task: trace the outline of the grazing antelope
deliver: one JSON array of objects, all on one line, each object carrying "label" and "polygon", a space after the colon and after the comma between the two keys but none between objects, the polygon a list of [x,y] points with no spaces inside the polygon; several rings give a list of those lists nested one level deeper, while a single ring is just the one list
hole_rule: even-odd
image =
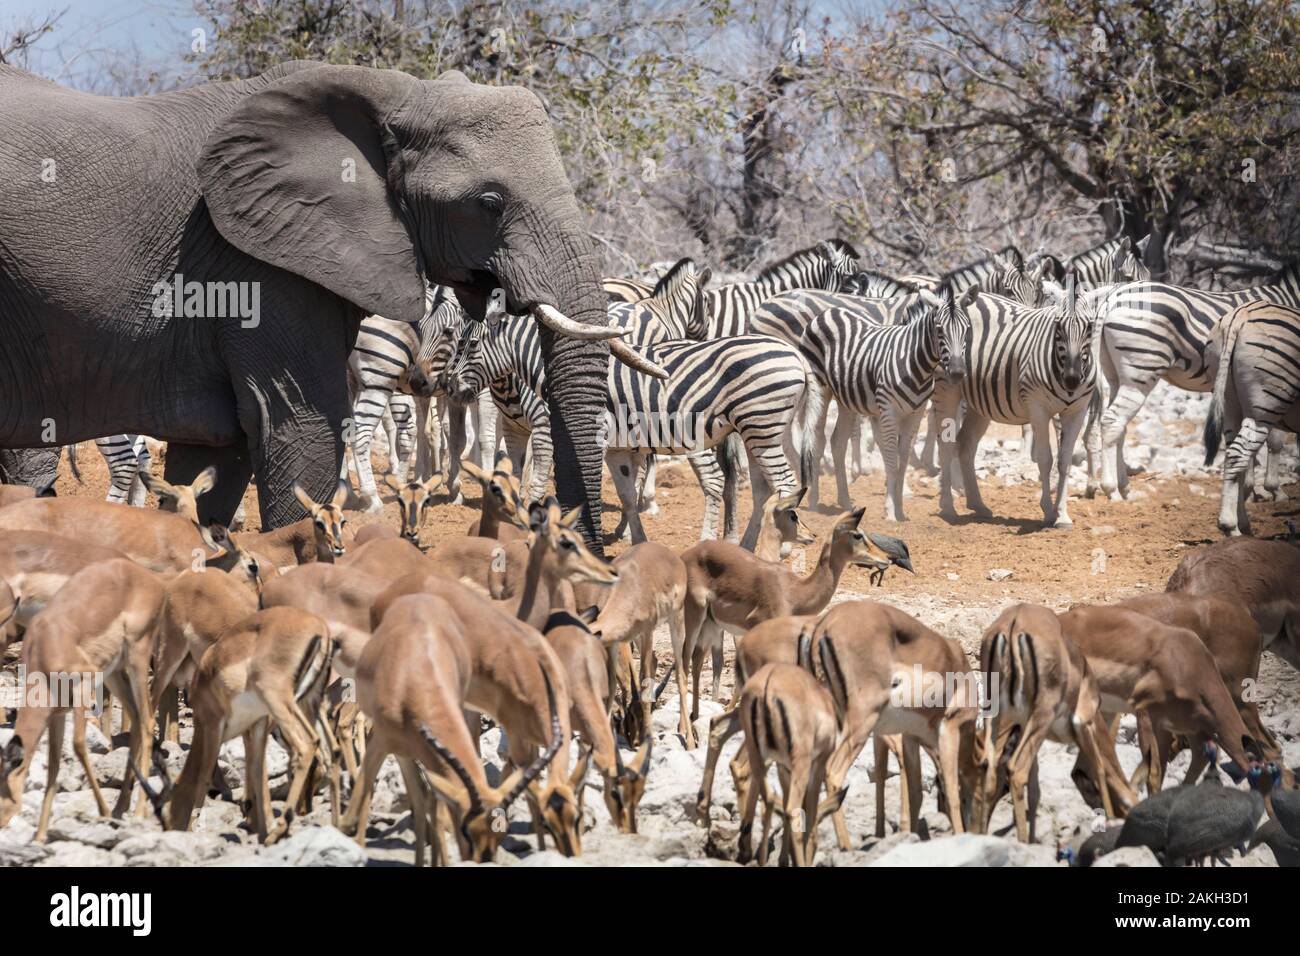
[{"label": "grazing antelope", "polygon": [[[1157,619],[1168,626],[1188,629],[1197,635],[1213,657],[1219,673],[1249,733],[1259,746],[1261,758],[1266,761],[1281,761],[1281,746],[1262,722],[1256,704],[1246,698],[1245,691],[1257,677],[1263,646],[1258,626],[1245,608],[1234,602],[1183,593],[1144,594],[1126,600],[1117,605]],[[1193,782],[1204,768],[1207,761],[1205,739],[1191,744],[1192,759],[1184,782]],[[1173,740],[1161,744],[1161,752],[1173,752]]]},{"label": "grazing antelope", "polygon": [[1101,694],[1101,710],[1108,719],[1124,712],[1135,712],[1143,748],[1142,768],[1146,771],[1149,794],[1159,792],[1169,754],[1162,747],[1173,733],[1212,738],[1241,768],[1258,761],[1259,752],[1219,674],[1214,658],[1194,632],[1165,624],[1144,614],[1118,607],[1079,606],[1059,616],[1063,633],[1086,657]]},{"label": "grazing antelope", "polygon": [[[985,718],[983,742],[984,780],[976,795],[972,829],[985,833],[997,799],[998,774],[1004,768],[1010,785],[1017,836],[1023,842],[1034,842],[1038,798],[1038,750],[1044,740],[1076,744],[1092,784],[1099,791],[1107,818],[1124,815],[1137,801],[1124,776],[1101,712],[1101,691],[1082,650],[1068,636],[1061,620],[1047,608],[1019,603],[1003,611],[982,636],[980,662],[988,704],[998,709]],[[1006,751],[1014,737],[1015,744],[1011,754]]]},{"label": "grazing antelope", "polygon": [[400,518],[400,536],[418,546],[420,528],[427,510],[432,503],[434,492],[442,480],[440,475],[435,475],[424,481],[398,482],[390,475],[385,475],[384,485],[396,494]]},{"label": "grazing antelope", "polygon": [[498,455],[494,469],[490,474],[468,459],[462,461],[462,469],[482,485],[481,516],[470,525],[467,534],[472,537],[494,538],[505,541],[518,540],[526,537],[527,511],[521,496],[519,480],[513,473],[513,468],[509,456],[504,454]]},{"label": "grazing antelope", "polygon": [[38,531],[0,531],[0,659],[10,642],[18,638],[69,579],[88,565],[126,556],[120,551]]},{"label": "grazing antelope", "polygon": [[[101,814],[109,814],[90,761],[86,741],[86,716],[97,705],[95,681],[100,678],[121,701],[130,719],[130,746],[128,762],[113,814],[119,817],[129,809],[134,786],[132,767],[143,776],[147,747],[153,736],[153,718],[148,706],[148,680],[153,635],[163,602],[163,587],[154,574],[124,558],[94,563],[73,576],[32,624],[24,640],[22,661],[27,680],[27,699],[19,710],[14,734],[0,755],[0,828],[7,824],[21,808],[25,780],[35,751],[48,728],[50,748],[47,784],[35,837],[38,842],[45,840],[57,785],[67,713],[74,716],[74,749],[86,774]],[[45,681],[43,693],[32,686],[37,677]]]},{"label": "grazing antelope", "polygon": [[[654,699],[652,691],[655,673],[653,643],[654,630],[662,622],[667,620],[675,653],[685,644],[684,604],[687,585],[686,566],[676,554],[662,545],[650,541],[633,546],[615,559],[612,565],[618,576],[591,628],[612,655],[618,654],[617,645],[636,645],[640,658],[640,680],[635,682],[627,703],[639,701],[641,716],[639,727],[644,739],[648,739]],[[678,722],[684,737],[690,730],[684,707]]]},{"label": "grazing antelope", "polygon": [[[318,737],[313,720],[329,675],[335,648],[325,620],[295,608],[278,607],[257,611],[225,631],[202,656],[188,694],[194,714],[194,739],[171,799],[166,823],[170,829],[187,830],[214,770],[222,742],[243,735],[246,760],[245,791],[252,804],[252,826],[263,843],[273,843],[287,832],[315,754],[329,749]],[[266,739],[272,723],[277,726],[290,754],[290,787],[282,820],[273,827],[265,762]],[[338,820],[338,770],[333,774],[334,821]]]},{"label": "grazing antelope", "polygon": [[[893,563],[911,570],[905,543],[882,535],[868,535],[857,529],[865,509],[859,508],[838,518],[829,543],[823,547],[817,566],[803,579],[782,565],[762,559],[728,542],[705,541],[689,549],[681,555],[689,573],[685,609],[685,647],[675,649],[678,689],[684,707],[686,696],[685,660],[690,659],[694,693],[690,722],[698,717],[700,676],[705,652],[713,651],[715,663],[724,632],[740,635],[762,621],[775,617],[817,613],[831,601],[844,569],[851,564],[882,572]],[[713,674],[713,698],[720,696],[721,667]],[[694,732],[691,726],[686,747],[695,746]]]},{"label": "grazing antelope", "polygon": [[[372,630],[377,630],[391,604],[407,594],[429,594],[441,597],[454,614],[465,635],[472,675],[464,706],[494,719],[505,731],[510,761],[516,767],[530,766],[538,748],[549,748],[555,735],[553,726],[557,720],[562,741],[569,741],[571,703],[561,663],[552,647],[537,630],[514,617],[499,604],[452,580],[427,572],[402,577],[376,598],[371,611]],[[577,856],[581,850],[580,816],[569,771],[568,747],[561,747],[546,760],[550,766],[545,783],[528,794],[539,847],[544,849],[546,832],[550,834],[564,854]],[[372,750],[367,744],[367,764]]]},{"label": "grazing antelope", "polygon": [[753,819],[760,791],[765,803],[763,832],[758,861],[760,866],[766,863],[768,835],[773,802],[766,790],[767,766],[776,763],[784,797],[780,808],[784,821],[781,860],[792,859],[795,867],[812,866],[816,854],[818,824],[824,815],[840,807],[845,792],[832,790],[830,798],[822,805],[819,798],[832,755],[840,744],[841,728],[832,697],[806,670],[794,665],[776,663],[763,665],[742,687],[738,708],[750,765],[755,769],[754,781],[746,792],[741,821],[737,862],[750,860]]},{"label": "grazing antelope", "polygon": [[1192,550],[1183,557],[1166,585],[1166,592],[1182,592],[1220,598],[1241,604],[1249,611],[1259,627],[1265,649],[1271,651],[1295,668],[1300,669],[1300,549],[1282,542],[1245,538],[1233,538]]},{"label": "grazing antelope", "polygon": [[[814,673],[828,688],[844,722],[844,737],[828,768],[827,785],[832,792],[838,791],[870,735],[912,737],[934,755],[945,809],[955,834],[964,832],[968,806],[963,800],[963,789],[973,791],[976,777],[974,728],[978,707],[977,680],[959,643],[935,632],[913,617],[890,605],[867,601],[851,601],[832,606],[812,626],[808,652]],[[901,766],[910,830],[918,829],[920,808],[919,753],[904,739]],[[884,765],[876,765],[877,835],[883,835]],[[835,816],[836,830],[841,849],[852,846],[841,816]]]},{"label": "grazing antelope", "polygon": [[158,498],[160,510],[177,513],[198,523],[199,519],[197,499],[212,489],[216,485],[217,469],[213,466],[208,466],[191,483],[175,485],[154,476],[143,468],[138,476],[146,489]]},{"label": "grazing antelope", "polygon": [[[624,764],[611,726],[610,711],[612,703],[606,652],[598,635],[594,634],[584,620],[565,610],[556,610],[549,617],[543,629],[544,635],[562,662],[572,703],[571,718],[574,727],[587,742],[593,760],[604,781],[603,796],[612,820],[620,832],[637,833],[636,808],[644,792],[652,744],[651,736],[646,734],[634,759],[630,764]],[[574,783],[581,813],[582,797],[581,775],[574,774]]]},{"label": "grazing antelope", "polygon": [[363,846],[375,780],[383,759],[390,753],[397,757],[412,809],[416,866],[423,865],[424,847],[432,838],[434,862],[444,857],[436,807],[427,807],[421,779],[426,780],[438,800],[449,805],[462,858],[490,863],[507,830],[505,811],[565,748],[567,707],[562,710],[549,677],[541,670],[539,683],[546,700],[546,745],[540,756],[518,765],[496,789],[488,784],[476,742],[462,713],[471,704],[471,688],[477,677],[470,636],[455,605],[448,600],[413,588],[409,594],[393,595],[357,665],[357,693],[360,706],[372,723],[363,769],[340,828],[354,834]]}]

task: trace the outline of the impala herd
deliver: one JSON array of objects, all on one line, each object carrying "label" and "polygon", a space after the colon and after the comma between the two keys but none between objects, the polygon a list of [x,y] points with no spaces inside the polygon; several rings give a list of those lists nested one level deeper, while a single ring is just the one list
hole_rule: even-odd
[{"label": "impala herd", "polygon": [[[725,634],[735,641],[735,691],[728,706],[709,721],[695,820],[708,827],[714,775],[724,744],[738,732],[745,738],[730,764],[741,815],[737,859],[766,861],[775,816],[781,826],[780,861],[812,866],[820,821],[829,815],[840,850],[856,846],[843,812],[849,769],[874,738],[875,835],[886,833],[885,774],[891,752],[899,767],[902,831],[920,828],[923,748],[936,768],[936,795],[954,833],[987,832],[999,798],[1010,795],[1017,838],[1034,842],[1040,746],[1046,739],[1078,748],[1073,776],[1083,801],[1116,819],[1161,787],[1172,755],[1190,748],[1193,777],[1222,752],[1228,773],[1270,767],[1288,788],[1295,783],[1249,692],[1265,649],[1300,667],[1300,548],[1238,537],[1189,553],[1163,593],[1063,612],[1017,603],[991,621],[973,662],[961,645],[888,603],[833,599],[847,566],[866,567],[878,585],[889,567],[913,570],[906,543],[862,528],[863,508],[839,516],[811,571],[799,575],[782,561],[792,547],[816,543],[799,512],[803,494],[768,501],[755,552],[724,541],[704,541],[681,553],[644,541],[608,562],[594,553],[553,498],[527,503],[507,458],[490,472],[464,461],[463,472],[482,486],[482,513],[465,535],[419,549],[420,524],[440,481],[389,483],[400,511],[399,527],[347,528],[345,484],[325,503],[296,492],[310,516],[271,533],[234,533],[198,522],[197,499],[215,483],[211,470],[184,487],[145,477],[161,509],[8,492],[0,501],[0,650],[19,639],[27,690],[0,758],[0,827],[17,815],[34,754],[48,734],[50,759],[35,839],[48,835],[68,715],[73,719],[73,747],[102,814],[109,814],[87,747],[88,720],[111,730],[109,699],[119,700],[130,756],[112,813],[156,814],[167,829],[187,830],[214,783],[221,744],[243,737],[246,824],[266,844],[282,839],[318,792],[328,791],[332,823],[364,845],[377,774],[388,755],[398,763],[412,815],[416,862],[492,861],[507,832],[508,808],[522,799],[539,846],[581,854],[587,787],[598,787],[615,827],[633,834],[651,763],[658,673],[653,634],[667,625],[685,748],[695,748],[704,661],[711,658],[712,698],[721,699]],[[171,781],[158,741],[179,741],[181,692],[191,709],[192,737],[181,774]],[[266,746],[273,734],[289,754],[288,797],[276,807],[268,783]],[[504,731],[506,766],[494,784],[479,750],[484,718]],[[1142,761],[1129,775],[1114,746],[1122,714],[1135,714]],[[29,694],[33,676],[76,675],[72,693]],[[763,804],[761,837],[753,832],[760,798]],[[781,794],[767,783],[774,764]]]}]

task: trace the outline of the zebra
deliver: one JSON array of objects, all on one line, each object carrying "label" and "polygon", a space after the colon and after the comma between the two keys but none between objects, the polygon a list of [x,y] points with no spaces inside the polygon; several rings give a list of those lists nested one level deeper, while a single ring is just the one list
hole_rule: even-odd
[{"label": "zebra", "polygon": [[1125,234],[1104,242],[1076,255],[1064,263],[1051,254],[1043,254],[1036,257],[1047,277],[1059,283],[1065,283],[1067,274],[1073,274],[1076,288],[1091,289],[1106,285],[1150,279],[1150,271],[1142,260],[1151,235],[1135,242]]},{"label": "zebra", "polygon": [[762,302],[784,291],[803,288],[837,291],[844,280],[857,272],[857,251],[841,239],[822,241],[815,246],[800,250],[761,270],[754,280],[726,285],[708,291],[705,295],[707,338],[718,339],[748,333],[748,319]]},{"label": "zebra", "polygon": [[150,472],[151,458],[144,435],[116,434],[95,439],[96,447],[104,459],[109,473],[109,488],[106,501],[142,507],[146,498],[146,489],[139,477],[140,472]]},{"label": "zebra", "polygon": [[1208,292],[1147,280],[1111,287],[1102,307],[1102,365],[1105,407],[1096,444],[1101,466],[1101,488],[1113,501],[1127,495],[1128,480],[1123,458],[1125,430],[1161,378],[1178,387],[1195,392],[1209,391],[1212,385],[1205,350],[1222,320],[1238,306],[1263,300],[1294,307],[1300,306],[1300,262],[1292,262],[1266,285],[1230,292]]},{"label": "zebra", "polygon": [[1300,309],[1265,300],[1242,304],[1220,323],[1217,334],[1206,348],[1206,362],[1216,369],[1211,404],[1204,429],[1207,468],[1212,464],[1222,439],[1228,440],[1223,467],[1223,483],[1218,526],[1228,536],[1251,533],[1244,492],[1258,451],[1279,428],[1300,433]]},{"label": "zebra", "polygon": [[837,421],[832,443],[835,451],[837,491],[841,507],[849,507],[848,479],[843,465],[845,446],[853,427],[853,414],[869,417],[886,470],[885,520],[904,521],[902,492],[911,446],[940,368],[948,383],[960,383],[965,374],[965,352],[970,323],[965,310],[966,300],[955,304],[951,288],[945,285],[938,295],[927,290],[919,294],[925,305],[919,317],[904,324],[886,324],[853,309],[831,308],[814,317],[802,336],[802,348],[814,370],[844,411]]},{"label": "zebra", "polygon": [[675,339],[703,340],[708,337],[704,313],[705,309],[703,289],[711,277],[710,269],[698,270],[692,258],[682,258],[660,278],[647,295],[637,300],[612,303],[608,306],[609,325],[630,329],[623,339],[629,345],[642,346]]},{"label": "zebra", "polygon": [[[798,350],[763,336],[741,336],[715,341],[669,341],[643,348],[644,356],[669,371],[668,380],[653,379],[619,362],[610,362],[605,423],[602,428],[606,457],[634,542],[646,540],[637,512],[636,470],[639,460],[648,454],[687,455],[705,491],[704,535],[716,528],[723,487],[723,471],[709,451],[733,431],[739,433],[754,466],[753,511],[741,545],[753,549],[762,520],[762,506],[773,490],[783,496],[797,493],[797,481],[789,462],[804,460],[811,426],[819,411],[820,389]],[[513,373],[538,394],[545,394],[545,373],[540,360],[535,323],[508,318],[491,330],[477,325],[467,331],[467,348],[458,348],[452,377],[461,395],[470,395],[494,379]]]},{"label": "zebra", "polygon": [[[1071,288],[1054,306],[1032,309],[1004,297],[977,292],[966,307],[971,327],[966,376],[960,383],[936,382],[933,400],[944,428],[940,438],[940,514],[955,518],[949,466],[955,446],[964,482],[967,506],[978,515],[989,518],[991,512],[981,499],[974,469],[974,457],[979,441],[991,421],[1034,425],[1033,455],[1039,466],[1042,491],[1040,502],[1047,526],[1069,527],[1067,483],[1074,447],[1094,396],[1096,371],[1092,350],[1097,299],[1106,293],[1102,290],[1081,294]],[[1055,495],[1051,492],[1052,455],[1048,425],[1054,415],[1063,422],[1057,457],[1058,474]],[[960,400],[965,402],[967,410],[954,444],[949,435]]]}]

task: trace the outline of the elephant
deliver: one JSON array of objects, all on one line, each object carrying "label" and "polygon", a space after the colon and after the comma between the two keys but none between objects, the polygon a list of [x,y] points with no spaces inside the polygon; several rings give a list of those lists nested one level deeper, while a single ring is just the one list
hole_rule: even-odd
[{"label": "elephant", "polygon": [[398,71],[292,61],[253,77],[145,97],[109,98],[76,91],[0,64],[0,335],[0,447],[20,449],[67,443],[116,432],[145,433],[169,442],[165,480],[186,484],[210,464],[218,467],[218,485],[200,501],[201,519],[229,522],[251,477],[256,482],[263,528],[279,527],[306,514],[290,489],[298,482],[316,501],[328,498],[340,471],[349,398],[345,364],[365,314],[416,323],[424,313],[426,284],[449,285],[470,317],[482,322],[489,296],[500,287],[510,313],[538,318],[547,372],[558,498],[566,509],[583,506],[583,532],[599,550],[601,450],[597,440],[610,353],[636,360],[608,326],[599,263],[540,98],[522,87],[485,87],[454,71],[426,81]]}]

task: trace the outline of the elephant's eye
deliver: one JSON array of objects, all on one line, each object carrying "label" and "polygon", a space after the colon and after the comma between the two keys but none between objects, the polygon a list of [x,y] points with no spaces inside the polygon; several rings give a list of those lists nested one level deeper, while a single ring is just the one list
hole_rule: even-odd
[{"label": "elephant's eye", "polygon": [[494,213],[500,213],[504,207],[504,201],[501,195],[496,192],[485,192],[480,197],[480,202],[485,208]]}]

